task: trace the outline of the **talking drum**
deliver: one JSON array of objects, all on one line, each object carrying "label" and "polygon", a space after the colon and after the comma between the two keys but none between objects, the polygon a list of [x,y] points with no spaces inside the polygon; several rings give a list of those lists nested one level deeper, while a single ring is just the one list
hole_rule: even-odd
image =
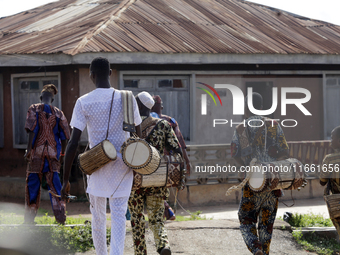
[{"label": "talking drum", "polygon": [[331,219],[339,218],[340,216],[340,194],[333,194],[329,195],[325,195],[324,198],[326,202],[328,208],[329,214]]},{"label": "talking drum", "polygon": [[121,149],[122,157],[125,164],[136,172],[141,174],[146,175],[150,174],[154,172],[160,167],[161,159],[159,151],[144,140],[139,138],[132,137],[127,140],[123,145]]},{"label": "talking drum", "polygon": [[117,158],[117,153],[115,148],[112,143],[108,140],[105,140],[88,150],[78,156],[78,164],[81,171],[88,175],[90,175],[103,166]]},{"label": "talking drum", "polygon": [[264,190],[270,191],[271,190],[276,190],[280,189],[293,190],[297,189],[303,185],[305,181],[304,171],[304,167],[302,163],[298,160],[293,158],[289,158],[289,159],[277,161],[269,162],[258,162],[254,158],[250,163],[250,172],[246,174],[249,179],[248,184],[251,189],[256,192],[260,192]]},{"label": "talking drum", "polygon": [[132,190],[135,190],[140,188],[155,187],[180,187],[182,179],[184,175],[184,165],[181,156],[167,156],[167,155],[162,158],[159,168],[153,173],[149,175],[141,175],[137,173],[134,173],[134,178]]}]

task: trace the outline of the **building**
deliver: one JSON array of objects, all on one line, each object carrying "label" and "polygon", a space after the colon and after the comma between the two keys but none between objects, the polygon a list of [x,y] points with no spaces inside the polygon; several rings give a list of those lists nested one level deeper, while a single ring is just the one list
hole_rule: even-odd
[{"label": "building", "polygon": [[[241,89],[245,95],[248,86],[268,97],[265,107],[270,108],[273,88],[278,90],[278,108],[270,117],[298,120],[298,128],[283,128],[289,141],[328,139],[333,126],[340,125],[340,26],[299,16],[280,10],[241,0],[62,0],[30,10],[0,19],[0,158],[1,163],[0,176],[24,176],[26,164],[23,159],[27,138],[23,127],[28,106],[38,101],[40,91],[43,85],[51,82],[58,86],[60,92],[56,102],[70,121],[75,100],[95,87],[88,78],[88,65],[94,57],[103,56],[110,60],[113,73],[111,80],[113,87],[132,90],[135,94],[143,90],[162,96],[164,103],[164,112],[176,118],[188,143],[192,145],[226,144],[230,142],[233,132],[229,124],[212,126],[214,119],[242,122],[242,115],[234,116],[232,94],[226,89],[215,89],[222,102],[207,97],[207,115],[202,115],[202,101],[205,85],[232,84]],[[286,116],[281,113],[280,97],[283,87],[298,87],[307,89],[311,94],[311,99],[303,105],[312,115],[306,115],[294,105],[288,105]],[[305,96],[287,94],[288,98]]]}]

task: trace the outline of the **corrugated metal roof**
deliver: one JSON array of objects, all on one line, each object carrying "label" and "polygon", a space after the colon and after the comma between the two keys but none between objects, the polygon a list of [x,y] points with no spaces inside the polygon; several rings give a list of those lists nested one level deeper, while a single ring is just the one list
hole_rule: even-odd
[{"label": "corrugated metal roof", "polygon": [[61,0],[18,14],[0,19],[0,54],[27,54],[34,53],[38,54],[61,53],[73,55],[94,52],[141,52],[164,53],[215,53],[238,54],[338,54],[340,50],[340,26],[335,25],[294,15],[290,13],[253,3],[240,0]]}]

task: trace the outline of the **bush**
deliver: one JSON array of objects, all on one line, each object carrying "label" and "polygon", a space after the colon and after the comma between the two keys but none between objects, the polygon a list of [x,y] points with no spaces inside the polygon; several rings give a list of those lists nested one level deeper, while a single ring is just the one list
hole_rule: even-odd
[{"label": "bush", "polygon": [[[91,224],[88,220],[80,216],[79,218],[67,217],[66,222],[67,225],[82,224],[86,224],[72,227],[57,224],[54,217],[48,216],[48,212],[43,216],[34,218],[37,224],[52,225],[56,224],[58,226],[44,227],[33,225],[24,225],[24,216],[11,213],[5,213],[0,215],[0,224],[23,224],[19,226],[12,227],[6,226],[0,228],[0,240],[10,237],[14,238],[18,237],[24,241],[33,251],[37,251],[37,254],[63,254],[71,252],[83,252],[93,248]],[[107,228],[107,241],[109,245],[110,239],[111,229]]]},{"label": "bush", "polygon": [[[293,227],[329,227],[333,226],[333,222],[329,219],[324,218],[322,215],[318,214],[312,214],[314,213],[308,214],[303,214],[293,213],[286,221]],[[278,218],[282,219],[281,217]]]}]

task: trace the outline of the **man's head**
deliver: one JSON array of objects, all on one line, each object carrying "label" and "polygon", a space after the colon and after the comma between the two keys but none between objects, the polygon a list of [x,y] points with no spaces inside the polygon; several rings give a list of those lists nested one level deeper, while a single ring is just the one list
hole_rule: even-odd
[{"label": "man's head", "polygon": [[[258,110],[262,110],[263,106],[263,100],[262,96],[258,93],[257,92],[253,92],[252,95],[252,99],[254,108]],[[246,118],[248,118],[253,115],[252,114],[249,109],[248,106],[248,96],[250,95],[247,95],[245,99],[245,114]]]},{"label": "man's head", "polygon": [[54,100],[54,95],[55,95],[59,92],[54,84],[49,84],[44,86],[41,92],[40,100],[46,102],[52,103]]},{"label": "man's head", "polygon": [[136,99],[139,109],[141,115],[145,116],[145,115],[141,113],[145,113],[150,112],[150,111],[154,105],[155,102],[154,101],[151,95],[147,92],[143,91],[144,92],[140,92],[136,97]]},{"label": "man's head", "polygon": [[163,103],[161,97],[159,95],[155,95],[154,94],[153,99],[155,103],[151,110],[154,112],[155,112],[159,115],[162,114],[163,107]]},{"label": "man's head", "polygon": [[334,128],[331,133],[331,147],[335,150],[340,150],[340,126],[339,126],[335,128]]},{"label": "man's head", "polygon": [[93,59],[90,65],[90,76],[92,80],[96,85],[95,80],[107,80],[108,78],[111,74],[110,64],[107,58],[98,57],[94,59]]}]

